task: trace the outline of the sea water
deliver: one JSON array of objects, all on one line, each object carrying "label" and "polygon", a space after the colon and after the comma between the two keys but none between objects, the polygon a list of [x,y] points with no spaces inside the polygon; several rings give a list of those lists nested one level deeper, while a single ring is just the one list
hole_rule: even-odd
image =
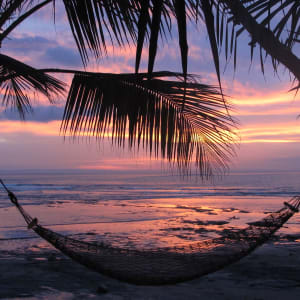
[{"label": "sea water", "polygon": [[[300,172],[288,172],[232,173],[212,181],[203,182],[196,176],[183,177],[161,172],[147,172],[69,171],[55,171],[19,171],[1,172],[1,178],[15,194],[27,212],[38,219],[40,224],[58,232],[80,239],[96,242],[103,242],[129,248],[149,248],[174,245],[219,236],[228,229],[233,230],[247,226],[247,223],[261,219],[268,213],[280,209],[283,202],[296,195],[300,195]],[[1,190],[0,195],[0,250],[22,244],[25,240],[44,248],[50,247],[32,231],[26,229],[25,222],[9,200],[5,191]],[[296,214],[276,235],[274,239],[287,241],[300,242],[300,217]]]}]

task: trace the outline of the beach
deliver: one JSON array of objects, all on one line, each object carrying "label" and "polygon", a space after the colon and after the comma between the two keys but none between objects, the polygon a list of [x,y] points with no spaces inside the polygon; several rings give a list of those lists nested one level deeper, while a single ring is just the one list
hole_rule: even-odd
[{"label": "beach", "polygon": [[238,262],[221,270],[198,279],[174,285],[162,286],[136,286],[117,281],[90,271],[62,255],[58,251],[52,250],[46,251],[33,247],[31,251],[22,254],[12,251],[8,254],[1,251],[1,299],[138,299],[286,299],[299,299],[300,291],[299,270],[300,272],[299,243],[289,243],[288,247],[285,243],[275,244],[271,242],[258,249],[252,254]]},{"label": "beach", "polygon": [[[92,242],[105,242],[115,246],[132,249],[149,249],[180,244],[222,236],[225,231],[247,227],[247,223],[260,220],[268,214],[281,208],[284,201],[297,194],[300,173],[288,173],[234,174],[216,183],[202,183],[191,178],[187,180],[173,176],[146,174],[111,174],[62,172],[58,173],[38,173],[33,172],[24,174],[4,173],[8,185],[16,194],[26,210],[44,226],[74,238]],[[300,216],[296,214],[265,244],[238,262],[218,271],[196,279],[174,285],[160,286],[137,286],[121,282],[88,270],[66,257],[31,231],[26,229],[24,221],[2,191],[0,198],[0,258],[1,264],[0,285],[0,299],[9,299],[171,299],[300,299],[300,281],[299,277],[300,265]]]}]

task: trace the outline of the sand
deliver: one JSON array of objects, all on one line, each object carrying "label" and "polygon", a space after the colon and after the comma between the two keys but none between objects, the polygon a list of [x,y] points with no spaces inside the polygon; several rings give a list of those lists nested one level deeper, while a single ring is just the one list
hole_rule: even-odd
[{"label": "sand", "polygon": [[117,281],[90,271],[69,259],[53,248],[42,249],[38,238],[19,242],[19,248],[15,249],[0,250],[0,299],[258,299],[300,299],[300,241],[279,241],[275,238],[238,262],[221,270],[198,279],[175,285],[161,286],[136,286]]}]

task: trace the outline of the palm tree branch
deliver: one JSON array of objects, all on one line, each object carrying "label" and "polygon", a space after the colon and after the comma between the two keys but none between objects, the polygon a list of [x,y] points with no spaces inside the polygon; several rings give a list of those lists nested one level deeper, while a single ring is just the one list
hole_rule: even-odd
[{"label": "palm tree branch", "polygon": [[5,38],[20,24],[31,15],[49,3],[53,2],[53,0],[46,0],[41,3],[35,6],[23,14],[19,17],[3,31],[0,35],[0,43],[2,42],[4,38]]},{"label": "palm tree branch", "polygon": [[[148,80],[148,74],[75,74],[66,104],[61,130],[64,134],[93,136],[100,138],[107,134],[111,135],[112,143],[123,147],[128,136],[128,147],[143,146],[156,156],[160,153],[170,161],[176,161],[180,169],[185,169],[189,167],[193,157],[199,170],[204,176],[204,170],[212,172],[216,162],[217,168],[224,169],[231,155],[235,138],[231,131],[233,125],[231,117],[227,115],[221,95],[213,88],[190,80],[184,83],[184,74],[166,72],[154,72],[152,77]],[[164,80],[159,78],[170,77],[172,76],[177,78],[181,77],[181,81]],[[212,158],[208,160],[198,153],[207,154]],[[185,109],[182,111],[182,102],[185,93]],[[188,75],[189,79],[195,80],[194,76]]]},{"label": "palm tree branch", "polygon": [[15,12],[17,10],[22,6],[23,2],[26,2],[23,0],[15,0],[10,2],[8,7],[3,11],[0,17],[0,28],[2,28],[5,23],[6,22],[10,19]]},{"label": "palm tree branch", "polygon": [[157,50],[158,38],[161,25],[161,17],[163,9],[163,0],[153,0],[153,7],[151,24],[149,48],[148,68],[148,72],[150,76],[153,71],[156,54]]},{"label": "palm tree branch", "polygon": [[92,51],[97,59],[104,53],[106,54],[106,41],[105,30],[108,34],[113,45],[115,42],[120,46],[122,46],[136,40],[137,6],[137,0],[126,1],[98,0],[63,0],[65,8],[71,29],[73,35],[81,56],[84,65],[86,65],[89,59],[88,53],[88,49]]},{"label": "palm tree branch", "polygon": [[149,0],[143,0],[145,1],[140,1],[140,13],[138,23],[138,36],[136,50],[136,56],[135,69],[136,73],[138,73],[142,52],[144,41],[147,31],[147,23],[148,25],[150,19],[149,12]]},{"label": "palm tree branch", "polygon": [[31,106],[29,98],[26,93],[26,90],[32,90],[40,93],[48,97],[49,101],[52,101],[52,97],[63,93],[64,89],[64,84],[60,81],[40,70],[34,68],[15,59],[0,53],[0,91],[2,95],[2,103],[6,106],[16,107],[21,117],[24,118],[26,112],[31,109]]},{"label": "palm tree branch", "polygon": [[[279,39],[281,33],[287,21],[285,17],[283,22],[278,24],[275,30],[276,34],[270,29],[263,25],[268,25],[270,21],[273,17],[273,15],[269,14],[262,23],[258,23],[249,11],[249,7],[244,6],[241,1],[237,0],[222,0],[221,2],[229,9],[229,13],[234,17],[231,20],[236,23],[240,24],[250,33],[253,43],[250,43],[253,51],[253,44],[257,42],[273,59],[279,62],[289,69],[294,75],[297,80],[300,81],[300,59],[292,52],[290,47],[291,45],[290,38],[287,39],[288,42],[286,44],[282,43]],[[250,11],[254,12],[256,7],[250,6]],[[260,2],[254,1],[257,6]],[[237,36],[243,31],[240,29]],[[294,36],[291,40],[295,41]],[[276,1],[276,3],[280,0]]]}]

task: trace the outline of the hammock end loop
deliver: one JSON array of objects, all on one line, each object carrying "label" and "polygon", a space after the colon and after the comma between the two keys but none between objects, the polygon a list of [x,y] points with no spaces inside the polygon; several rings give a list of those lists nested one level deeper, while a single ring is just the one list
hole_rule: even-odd
[{"label": "hammock end loop", "polygon": [[0,178],[0,183],[6,191],[8,194],[8,196],[13,204],[17,206],[19,205],[18,202],[17,198],[7,187],[1,179]]}]

